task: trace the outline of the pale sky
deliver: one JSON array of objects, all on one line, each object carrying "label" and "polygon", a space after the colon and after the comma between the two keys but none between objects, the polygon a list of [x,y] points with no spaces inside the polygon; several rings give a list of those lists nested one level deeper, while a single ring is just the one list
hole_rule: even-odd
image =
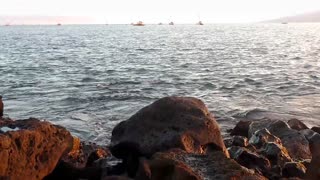
[{"label": "pale sky", "polygon": [[320,10],[320,0],[0,0],[0,16],[75,16],[88,17],[92,23],[129,23],[141,20],[147,23],[153,23],[174,21],[176,23],[194,23],[200,19],[207,23],[239,23],[252,22],[270,19],[312,11]]}]

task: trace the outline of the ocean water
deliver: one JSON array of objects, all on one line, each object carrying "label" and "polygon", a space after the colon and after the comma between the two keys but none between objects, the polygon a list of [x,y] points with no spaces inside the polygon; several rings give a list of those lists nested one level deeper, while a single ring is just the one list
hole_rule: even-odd
[{"label": "ocean water", "polygon": [[74,134],[85,140],[95,141],[102,144],[109,142],[113,127],[122,120],[126,120],[138,110],[159,98],[172,95],[197,97],[203,100],[217,119],[223,131],[233,127],[240,118],[258,119],[264,117],[287,120],[291,118],[299,118],[310,126],[320,125],[320,24],[226,24],[224,25],[207,25],[203,26],[187,25],[165,26],[150,25],[143,27],[135,27],[128,25],[38,26],[18,26],[0,27],[0,93],[4,98],[6,116],[18,119],[33,117],[50,120],[51,122],[65,126]]}]

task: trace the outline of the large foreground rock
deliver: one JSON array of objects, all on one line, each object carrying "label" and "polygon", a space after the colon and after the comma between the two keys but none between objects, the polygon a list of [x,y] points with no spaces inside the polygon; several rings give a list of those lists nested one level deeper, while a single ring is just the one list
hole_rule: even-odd
[{"label": "large foreground rock", "polygon": [[23,179],[34,180],[42,179],[52,171],[63,154],[67,153],[72,147],[73,139],[69,132],[64,128],[52,124],[48,122],[30,118],[31,119],[17,121],[7,120],[0,120],[0,178],[10,178],[10,180],[19,180]]},{"label": "large foreground rock", "polygon": [[123,121],[114,128],[111,139],[112,145],[115,145],[124,142],[136,143],[139,147],[142,154],[151,155],[157,152],[167,150],[173,148],[179,148],[188,152],[201,154],[203,151],[203,146],[210,143],[215,145],[216,149],[222,151],[227,155],[227,152],[222,138],[220,133],[220,129],[216,121],[202,101],[198,99],[189,97],[165,97],[142,109],[126,121]]}]

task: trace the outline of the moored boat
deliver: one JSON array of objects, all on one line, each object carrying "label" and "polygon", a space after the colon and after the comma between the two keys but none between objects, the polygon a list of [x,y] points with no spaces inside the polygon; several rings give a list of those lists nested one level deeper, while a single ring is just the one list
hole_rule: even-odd
[{"label": "moored boat", "polygon": [[144,26],[145,25],[142,21],[138,21],[137,23],[131,25],[136,26]]}]

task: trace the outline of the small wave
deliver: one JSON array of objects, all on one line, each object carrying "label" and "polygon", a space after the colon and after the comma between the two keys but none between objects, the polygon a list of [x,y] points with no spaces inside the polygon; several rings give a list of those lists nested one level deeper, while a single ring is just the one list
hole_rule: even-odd
[{"label": "small wave", "polygon": [[291,59],[293,60],[301,60],[303,58],[298,56],[293,58]]},{"label": "small wave", "polygon": [[98,81],[96,79],[89,77],[85,77],[87,78],[84,78],[80,81],[83,82],[91,82]]},{"label": "small wave", "polygon": [[209,89],[213,89],[217,88],[217,86],[209,82],[208,82],[204,84],[204,87]]}]

